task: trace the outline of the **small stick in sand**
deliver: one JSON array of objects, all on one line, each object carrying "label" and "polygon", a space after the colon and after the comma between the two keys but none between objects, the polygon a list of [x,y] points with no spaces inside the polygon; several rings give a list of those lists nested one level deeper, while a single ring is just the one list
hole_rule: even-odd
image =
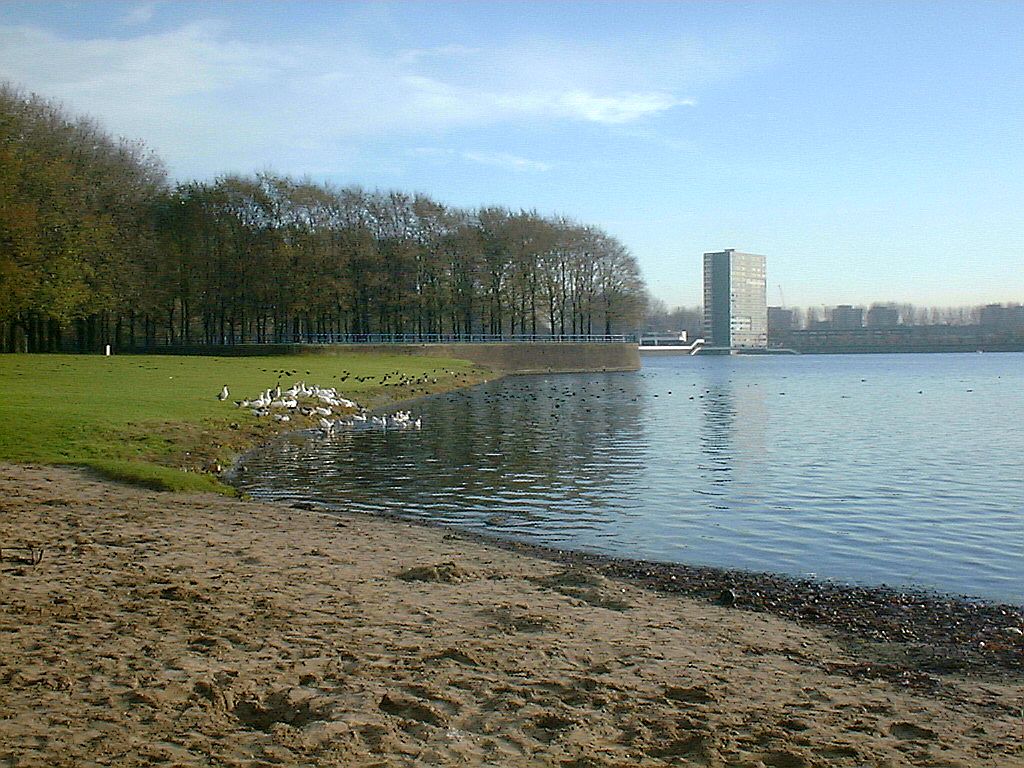
[{"label": "small stick in sand", "polygon": [[[44,549],[40,548],[19,546],[6,546],[7,551],[23,552],[28,554],[10,555],[7,559],[25,564],[38,565],[42,560]],[[4,551],[5,547],[0,547],[0,563],[5,559]]]}]

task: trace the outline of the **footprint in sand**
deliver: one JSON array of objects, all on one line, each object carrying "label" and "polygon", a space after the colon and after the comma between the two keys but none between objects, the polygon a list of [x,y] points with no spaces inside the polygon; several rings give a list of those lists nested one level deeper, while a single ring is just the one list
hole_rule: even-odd
[{"label": "footprint in sand", "polygon": [[764,755],[761,759],[764,764],[769,768],[808,768],[812,765],[809,759],[801,753],[787,750],[779,750]]},{"label": "footprint in sand", "polygon": [[234,715],[247,727],[268,732],[276,723],[285,723],[297,728],[315,721],[332,721],[332,706],[328,700],[302,688],[293,688],[275,691],[262,698],[248,697],[238,702],[233,709]]},{"label": "footprint in sand", "polygon": [[891,724],[889,731],[891,735],[902,740],[934,740],[938,738],[937,733],[933,730],[908,722],[902,721]]},{"label": "footprint in sand", "polygon": [[673,701],[688,704],[707,704],[715,701],[716,699],[708,689],[702,686],[684,687],[668,686],[665,693],[667,698]]},{"label": "footprint in sand", "polygon": [[407,569],[397,574],[397,578],[404,581],[414,582],[453,583],[473,577],[470,573],[463,569],[453,562],[445,562],[433,565],[418,566]]},{"label": "footprint in sand", "polygon": [[429,704],[413,697],[397,693],[385,693],[379,704],[379,709],[387,714],[404,719],[417,721],[436,726],[442,726],[446,724],[447,718],[441,711]]},{"label": "footprint in sand", "polygon": [[576,725],[575,721],[551,712],[547,712],[533,719],[529,725],[523,728],[524,733],[543,743],[549,743],[560,737],[562,731],[567,730]]},{"label": "footprint in sand", "polygon": [[645,750],[648,756],[663,760],[668,759],[674,761],[687,758],[711,758],[715,753],[713,741],[709,733],[697,731],[674,738]]},{"label": "footprint in sand", "polygon": [[531,581],[542,587],[550,589],[568,597],[578,599],[593,606],[624,612],[634,606],[622,596],[622,590],[616,589],[613,583],[601,575],[577,569],[570,569],[559,573],[540,577],[526,577]]},{"label": "footprint in sand", "polygon": [[508,606],[497,606],[479,611],[480,614],[491,619],[494,626],[504,632],[519,633],[540,633],[555,627],[555,622],[545,616],[517,611]]},{"label": "footprint in sand", "polygon": [[454,647],[449,647],[435,654],[426,657],[425,661],[432,661],[449,660],[467,666],[471,666],[475,667],[480,665],[480,661],[469,653]]}]

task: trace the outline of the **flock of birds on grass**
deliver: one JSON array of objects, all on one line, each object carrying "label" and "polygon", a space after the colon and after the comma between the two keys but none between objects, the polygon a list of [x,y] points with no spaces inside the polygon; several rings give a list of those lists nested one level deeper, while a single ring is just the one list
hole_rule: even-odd
[{"label": "flock of birds on grass", "polygon": [[[252,415],[259,418],[269,416],[279,423],[289,422],[294,414],[317,419],[320,435],[331,436],[337,430],[346,428],[392,430],[421,429],[422,418],[413,418],[410,411],[400,411],[386,415],[372,415],[354,401],[342,397],[334,387],[326,388],[315,385],[309,386],[302,380],[282,391],[280,383],[260,393],[256,398],[233,401],[237,407],[250,409]],[[231,395],[226,383],[217,396],[220,401],[226,401]]]}]

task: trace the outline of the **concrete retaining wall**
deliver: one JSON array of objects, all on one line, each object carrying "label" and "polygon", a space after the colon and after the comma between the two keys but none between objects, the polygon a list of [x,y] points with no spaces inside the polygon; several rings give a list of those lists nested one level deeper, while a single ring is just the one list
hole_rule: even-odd
[{"label": "concrete retaining wall", "polygon": [[536,343],[432,344],[379,345],[367,344],[332,345],[276,344],[214,346],[162,347],[137,351],[149,354],[180,354],[218,356],[377,354],[408,355],[452,358],[466,360],[509,374],[638,370],[642,366],[637,345],[629,343]]}]

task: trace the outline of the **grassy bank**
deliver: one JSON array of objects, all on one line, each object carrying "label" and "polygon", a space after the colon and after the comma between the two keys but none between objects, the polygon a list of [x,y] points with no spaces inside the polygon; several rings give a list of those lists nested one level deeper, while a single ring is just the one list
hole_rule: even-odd
[{"label": "grassy bank", "polygon": [[[235,407],[232,400],[252,397],[280,382],[283,388],[297,381],[337,388],[340,394],[371,406],[450,389],[482,380],[489,372],[464,361],[379,354],[355,354],[333,356],[217,357],[25,355],[0,355],[0,461],[83,465],[111,477],[157,489],[230,491],[216,479],[216,468],[226,466],[234,456],[284,428],[270,419],[257,419],[248,410]],[[226,383],[231,397],[223,403],[215,397]],[[395,385],[404,376],[418,381]],[[294,421],[287,428],[302,427]]]}]

